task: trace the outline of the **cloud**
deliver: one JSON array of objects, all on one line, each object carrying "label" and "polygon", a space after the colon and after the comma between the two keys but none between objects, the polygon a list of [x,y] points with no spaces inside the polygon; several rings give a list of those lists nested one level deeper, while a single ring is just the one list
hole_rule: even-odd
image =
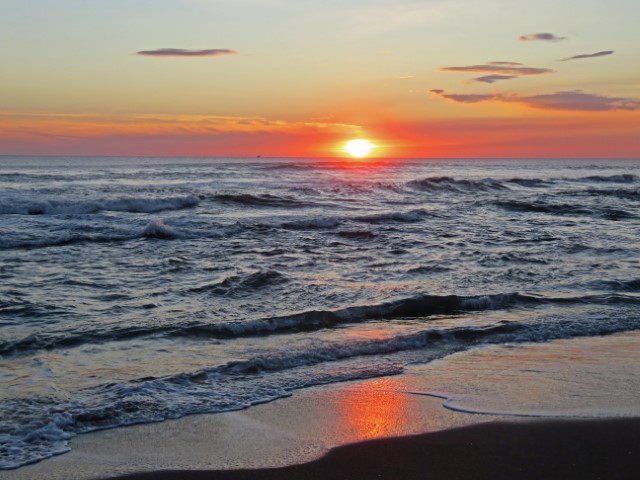
[{"label": "cloud", "polygon": [[572,60],[590,58],[606,56],[610,55],[614,53],[614,51],[610,50],[606,51],[602,51],[590,54],[584,54],[576,55],[574,56],[561,59],[558,61],[568,61]]},{"label": "cloud", "polygon": [[192,50],[173,48],[161,48],[161,49],[137,51],[136,55],[156,57],[211,57],[215,56],[237,54],[237,51],[228,49],[214,49]]},{"label": "cloud", "polygon": [[555,42],[562,41],[567,39],[567,37],[559,37],[551,33],[532,33],[534,34],[523,35],[519,37],[519,41],[546,41]]},{"label": "cloud", "polygon": [[564,91],[547,94],[524,96],[513,94],[498,93],[492,94],[448,94],[440,89],[435,89],[430,92],[457,103],[471,104],[488,101],[492,102],[515,103],[523,104],[533,108],[549,110],[584,111],[602,111],[625,110],[629,111],[640,110],[640,100],[618,97],[609,97],[601,95],[586,93],[579,90],[571,91]]},{"label": "cloud", "polygon": [[473,79],[473,81],[481,83],[486,83],[491,84],[497,82],[497,81],[508,80],[512,79],[517,78],[517,76],[511,75],[500,75],[492,74],[494,75],[489,75],[478,77]]},{"label": "cloud", "polygon": [[431,89],[430,92],[442,97],[453,101],[459,103],[476,103],[493,100],[495,99],[496,95],[492,94],[446,94],[444,90],[440,89]]},{"label": "cloud", "polygon": [[494,61],[489,63],[490,65],[503,66],[508,66],[512,67],[519,66],[523,66],[523,64],[522,63],[506,61]]},{"label": "cloud", "polygon": [[544,74],[553,72],[553,69],[525,67],[514,65],[506,65],[507,62],[493,62],[489,64],[465,66],[442,67],[437,70],[441,72],[464,72],[479,73],[491,75],[495,74],[502,75],[523,76]]},{"label": "cloud", "polygon": [[579,90],[574,91],[568,91],[525,97],[522,98],[531,106],[538,108],[565,110],[605,111],[614,110],[636,110],[640,109],[640,101],[632,99],[619,97],[610,97],[594,94],[585,93]]}]

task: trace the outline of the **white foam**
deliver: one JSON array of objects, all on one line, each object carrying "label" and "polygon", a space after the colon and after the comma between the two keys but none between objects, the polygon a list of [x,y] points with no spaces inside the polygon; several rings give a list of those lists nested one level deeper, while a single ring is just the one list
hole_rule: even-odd
[{"label": "white foam", "polygon": [[5,198],[0,206],[0,215],[16,214],[21,215],[76,215],[97,213],[103,211],[142,213],[154,213],[166,210],[176,210],[195,207],[199,202],[197,197],[190,195],[183,197],[155,198],[141,198],[99,199],[79,199],[75,200],[69,199],[39,199]]},{"label": "white foam", "polygon": [[161,220],[155,220],[146,225],[143,231],[143,236],[150,238],[162,238],[166,239],[175,238],[179,238],[183,235],[181,234],[171,227],[167,225]]}]

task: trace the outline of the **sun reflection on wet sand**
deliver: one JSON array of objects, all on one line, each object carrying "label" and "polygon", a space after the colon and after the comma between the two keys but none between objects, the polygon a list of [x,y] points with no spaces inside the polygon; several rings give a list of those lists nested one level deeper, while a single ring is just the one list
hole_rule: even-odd
[{"label": "sun reflection on wet sand", "polygon": [[335,394],[335,404],[337,420],[341,425],[352,441],[358,441],[406,434],[411,431],[417,417],[424,415],[424,403],[417,397],[403,392],[399,392],[392,379],[379,379],[337,390]]}]

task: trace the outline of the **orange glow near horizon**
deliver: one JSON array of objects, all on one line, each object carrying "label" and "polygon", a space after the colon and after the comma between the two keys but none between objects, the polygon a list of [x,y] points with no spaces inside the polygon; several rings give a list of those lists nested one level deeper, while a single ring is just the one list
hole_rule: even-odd
[{"label": "orange glow near horizon", "polygon": [[354,119],[284,120],[257,117],[151,114],[106,114],[22,113],[0,112],[0,155],[103,155],[126,156],[132,155],[165,156],[238,156],[343,158],[346,167],[362,164],[373,167],[373,158],[562,158],[589,157],[636,158],[640,148],[639,111],[574,114],[551,117],[547,115],[521,119],[510,118],[441,120],[410,122],[394,119],[367,125],[358,125]]}]

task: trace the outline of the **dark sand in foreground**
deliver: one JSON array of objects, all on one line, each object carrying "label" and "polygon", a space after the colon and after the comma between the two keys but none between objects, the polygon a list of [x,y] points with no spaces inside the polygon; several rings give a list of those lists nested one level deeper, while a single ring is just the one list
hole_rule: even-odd
[{"label": "dark sand in foreground", "polygon": [[512,480],[597,479],[608,480],[640,478],[640,419],[614,419],[610,420],[579,420],[504,422],[487,423],[427,434],[370,441],[336,448],[320,459],[309,463],[273,469],[217,471],[167,471],[121,476],[120,480],[219,480],[257,479],[262,480],[296,480],[403,479],[464,480],[471,479]]}]

